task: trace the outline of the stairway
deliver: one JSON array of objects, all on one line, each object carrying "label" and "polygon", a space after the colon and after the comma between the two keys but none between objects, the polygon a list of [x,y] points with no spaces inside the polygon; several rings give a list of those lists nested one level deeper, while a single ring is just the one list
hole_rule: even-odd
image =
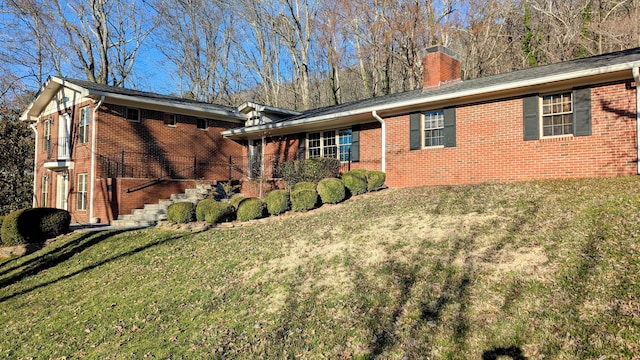
[{"label": "stairway", "polygon": [[134,209],[130,215],[119,215],[117,220],[112,220],[110,225],[116,227],[148,227],[155,226],[159,220],[166,220],[166,211],[169,205],[178,202],[184,202],[188,201],[196,203],[204,198],[212,189],[212,185],[204,185],[198,184],[195,189],[186,189],[184,193],[171,195],[170,199],[165,200],[161,200],[156,204],[145,204],[143,209]]}]

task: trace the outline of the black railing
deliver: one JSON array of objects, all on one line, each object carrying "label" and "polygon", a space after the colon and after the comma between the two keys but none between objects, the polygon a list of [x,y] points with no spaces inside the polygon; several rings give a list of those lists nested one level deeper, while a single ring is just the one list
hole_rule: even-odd
[{"label": "black railing", "polygon": [[71,143],[69,137],[62,137],[58,138],[45,138],[43,143],[44,149],[47,153],[47,160],[53,160],[51,159],[62,160],[66,160],[70,159],[71,153]]}]

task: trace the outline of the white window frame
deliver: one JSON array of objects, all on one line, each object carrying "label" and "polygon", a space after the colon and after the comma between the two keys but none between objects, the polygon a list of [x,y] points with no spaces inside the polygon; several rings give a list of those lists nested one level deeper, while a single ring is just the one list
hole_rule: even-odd
[{"label": "white window frame", "polygon": [[[127,121],[132,122],[140,123],[141,121],[141,110],[138,108],[126,108],[126,110],[125,117]],[[137,119],[134,119],[129,117],[129,112],[132,111],[136,111],[137,113]]]},{"label": "white window frame", "polygon": [[42,177],[41,198],[41,207],[48,207],[49,185],[50,181],[48,175],[43,175]]},{"label": "white window frame", "polygon": [[172,127],[176,127],[177,123],[177,115],[175,114],[164,113],[163,118],[164,124],[167,126]]},{"label": "white window frame", "polygon": [[[573,136],[574,112],[575,107],[573,93],[572,91],[566,91],[562,92],[559,92],[544,94],[539,97],[539,133],[541,134],[541,138],[545,138],[564,137]],[[562,109],[557,112],[553,109],[545,115],[545,98],[559,97],[568,96],[570,100],[569,104],[571,108],[569,111]],[[570,114],[571,118],[571,123],[558,125],[544,125],[545,118],[556,116],[565,116]],[[551,129],[556,126],[560,126],[562,129],[562,133],[558,134],[545,135],[545,127],[551,127]],[[557,105],[563,105],[565,102],[555,103],[551,102],[550,106]],[[564,128],[566,126],[570,127],[567,133]]]},{"label": "white window frame", "polygon": [[[444,147],[444,110],[433,110],[421,113],[421,144],[422,148],[439,148]],[[432,136],[428,138],[426,135],[427,131],[438,131],[439,130],[441,135],[437,137]],[[440,139],[441,144],[435,144],[431,143],[427,146],[427,139]],[[427,120],[433,125],[434,121],[438,125],[442,126],[431,126],[427,129]]]},{"label": "white window frame", "polygon": [[[339,159],[342,162],[346,162],[350,159],[342,155],[343,149],[351,149],[352,141],[348,143],[341,143],[340,140],[347,136],[344,132],[347,131],[351,132],[348,136],[353,136],[350,128],[341,128],[339,129],[332,129],[309,133],[308,132],[305,138],[305,155],[307,159],[322,157],[330,157]],[[333,152],[335,148],[335,155]],[[332,136],[329,134],[333,133]]]},{"label": "white window frame", "polygon": [[77,210],[82,211],[87,211],[87,198],[88,190],[87,192],[88,182],[88,173],[79,173],[77,179]]},{"label": "white window frame", "polygon": [[80,119],[78,135],[78,143],[89,143],[89,133],[90,113],[90,109],[88,105],[80,109]]},{"label": "white window frame", "polygon": [[43,142],[43,150],[46,152],[50,151],[51,147],[51,126],[53,122],[51,116],[50,116],[44,121]]},{"label": "white window frame", "polygon": [[[196,128],[200,130],[206,130],[209,128],[208,119],[201,118],[197,118],[196,121]],[[204,123],[204,127],[200,127],[199,124],[200,121],[203,121]]]}]

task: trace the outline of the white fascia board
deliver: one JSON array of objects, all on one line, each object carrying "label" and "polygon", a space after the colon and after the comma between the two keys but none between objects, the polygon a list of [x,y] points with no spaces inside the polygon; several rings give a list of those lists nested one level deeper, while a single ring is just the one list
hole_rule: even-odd
[{"label": "white fascia board", "polygon": [[220,110],[213,110],[203,107],[192,105],[168,102],[166,101],[141,97],[110,93],[112,92],[94,91],[89,94],[91,95],[100,97],[103,96],[107,99],[115,99],[124,101],[158,106],[169,107],[206,114],[213,115],[226,120],[234,120],[240,122],[245,121],[246,117],[236,112]]},{"label": "white fascia board", "polygon": [[[89,95],[88,89],[81,87],[57,77],[51,75],[41,87],[35,98],[21,115],[19,120],[26,121],[37,121],[39,115],[42,110],[61,88],[66,87],[74,91],[78,92],[81,96],[85,97]],[[37,104],[41,107],[36,107]]]},{"label": "white fascia board", "polygon": [[232,129],[222,132],[222,135],[227,136],[257,133],[275,128],[292,127],[305,125],[309,123],[314,123],[328,121],[340,118],[371,113],[374,111],[378,112],[395,108],[408,107],[435,102],[486,94],[494,92],[524,88],[562,81],[564,81],[622,71],[630,70],[636,67],[640,66],[640,61],[565,73],[495,85],[477,89],[465,90],[453,93],[431,96],[379,105],[348,111],[307,118],[268,124],[237,129]]}]

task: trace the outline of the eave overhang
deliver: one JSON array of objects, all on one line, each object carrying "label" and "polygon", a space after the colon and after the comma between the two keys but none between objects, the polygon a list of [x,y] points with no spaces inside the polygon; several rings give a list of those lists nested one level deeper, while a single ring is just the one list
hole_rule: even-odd
[{"label": "eave overhang", "polygon": [[78,92],[82,97],[91,98],[97,101],[104,96],[104,103],[126,106],[145,108],[167,112],[176,112],[181,114],[227,121],[243,124],[246,119],[246,115],[233,111],[227,111],[220,109],[212,109],[194,104],[175,102],[164,99],[158,99],[141,96],[135,96],[84,88],[64,79],[53,77],[49,77],[36,96],[34,100],[21,115],[20,120],[32,122],[37,121],[43,110],[61,88],[66,87]]},{"label": "eave overhang", "polygon": [[304,117],[272,123],[227,130],[221,133],[225,137],[238,140],[258,138],[263,135],[272,136],[289,134],[350,125],[375,121],[371,115],[373,111],[383,118],[401,115],[416,111],[421,111],[448,106],[467,104],[535,93],[553,92],[569,88],[634,78],[632,74],[632,68],[640,66],[640,61],[620,64],[545,76],[523,80],[507,82],[484,87],[445,93],[430,96],[428,90],[421,96],[407,100],[390,102],[344,111],[315,116]]}]

